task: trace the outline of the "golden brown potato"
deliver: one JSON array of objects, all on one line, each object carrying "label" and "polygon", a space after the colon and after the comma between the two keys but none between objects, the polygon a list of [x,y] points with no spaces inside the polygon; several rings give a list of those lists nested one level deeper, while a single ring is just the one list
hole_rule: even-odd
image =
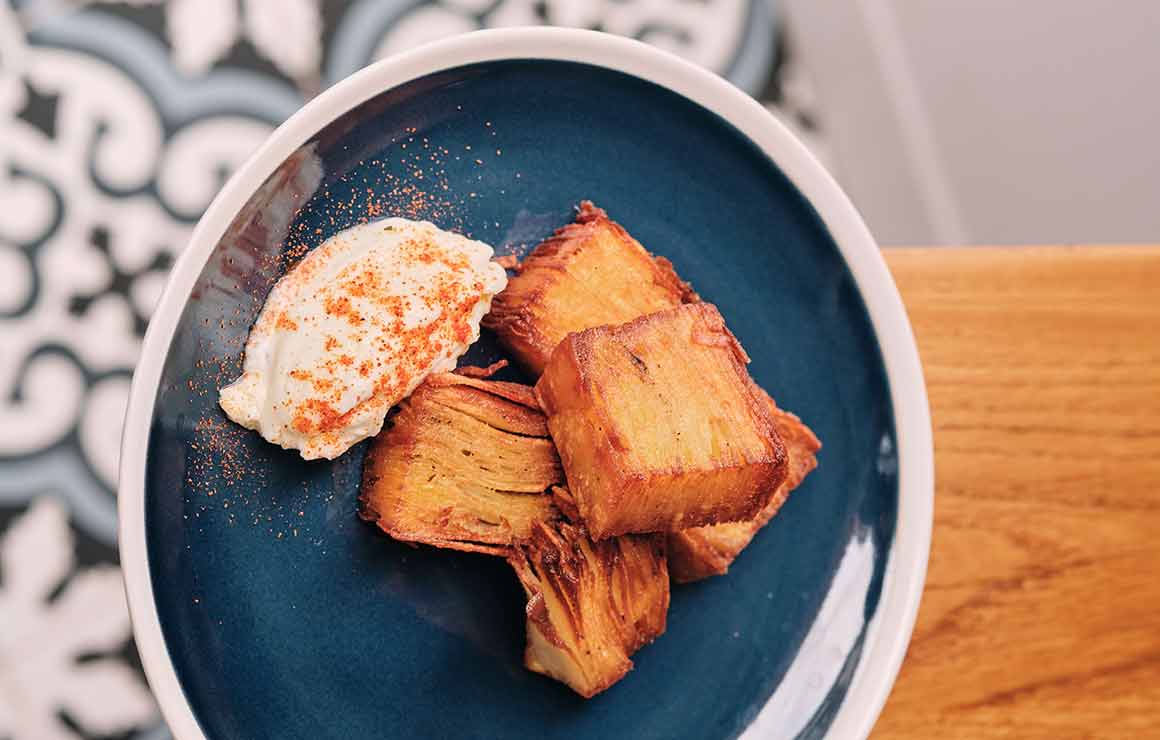
[{"label": "golden brown potato", "polygon": [[543,415],[530,387],[446,372],[429,377],[403,404],[369,449],[360,494],[360,516],[376,524],[395,539],[461,550],[506,555],[513,544],[529,538],[533,522],[559,517],[549,489],[564,479]]},{"label": "golden brown potato", "polygon": [[772,519],[789,495],[817,465],[816,454],[822,445],[813,433],[796,415],[777,408],[772,399],[763,390],[761,392],[773,415],[774,423],[785,446],[788,460],[788,474],[768,503],[755,518],[747,521],[713,525],[668,533],[669,568],[674,581],[684,583],[726,573],[730,565],[760,529]]},{"label": "golden brown potato", "polygon": [[767,504],[786,475],[786,456],[768,407],[745,369],[748,358],[712,304],[694,303],[647,315],[623,325],[598,327],[569,335],[554,351],[536,389],[581,519],[595,539],[636,532],[667,531],[753,518]]},{"label": "golden brown potato", "polygon": [[665,560],[663,535],[628,535],[593,543],[580,526],[557,521],[533,523],[531,540],[515,549],[509,559],[527,594],[527,637],[525,664],[531,670],[557,679],[588,699],[622,678],[633,665],[629,656],[664,632],[669,601],[669,579]]},{"label": "golden brown potato", "polygon": [[483,325],[495,331],[503,345],[532,373],[540,375],[554,348],[568,333],[604,324],[620,324],[642,315],[697,300],[690,286],[679,279],[668,260],[650,255],[634,238],[589,201],[581,202],[576,220],[537,246],[522,263],[504,291],[494,298],[490,312],[483,320]]}]

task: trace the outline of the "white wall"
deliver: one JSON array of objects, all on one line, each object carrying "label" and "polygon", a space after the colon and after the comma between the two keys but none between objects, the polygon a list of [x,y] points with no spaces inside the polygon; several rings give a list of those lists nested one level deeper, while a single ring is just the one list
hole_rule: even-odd
[{"label": "white wall", "polygon": [[976,243],[1160,241],[1160,0],[785,0],[787,21],[798,42],[803,63],[817,86],[820,114],[838,175],[882,243]]}]

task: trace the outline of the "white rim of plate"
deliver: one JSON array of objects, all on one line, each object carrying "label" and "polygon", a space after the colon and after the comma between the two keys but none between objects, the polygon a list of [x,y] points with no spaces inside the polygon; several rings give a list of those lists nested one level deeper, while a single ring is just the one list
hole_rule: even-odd
[{"label": "white rim of plate", "polygon": [[918,351],[901,298],[877,246],[856,209],[825,169],[783,125],[752,98],[715,74],[673,55],[637,41],[591,31],[541,27],[478,31],[429,44],[370,65],[321,93],[282,124],[228,181],[199,220],[188,245],[175,264],[147,330],[140,359],[133,378],[122,441],[118,491],[119,549],[135,637],[147,679],[176,740],[206,740],[170,660],[154,601],[145,532],[145,474],[150,425],[162,369],[183,310],[197,277],[236,214],[268,176],[294,151],[339,116],[376,95],[420,77],[469,64],[512,59],[569,61],[615,70],[665,87],[717,114],[756,144],[783,172],[815,208],[841,251],[866,305],[885,363],[895,419],[899,465],[898,521],[885,572],[878,609],[869,626],[858,667],[827,735],[838,738],[867,738],[884,704],[904,657],[914,625],[926,573],[933,514],[933,451],[929,409]]}]

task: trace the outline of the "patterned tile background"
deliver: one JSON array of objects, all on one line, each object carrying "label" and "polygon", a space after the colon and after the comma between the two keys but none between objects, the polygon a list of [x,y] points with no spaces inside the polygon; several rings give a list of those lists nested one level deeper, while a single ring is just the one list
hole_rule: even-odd
[{"label": "patterned tile background", "polygon": [[794,58],[791,37],[767,0],[226,0],[0,0],[0,739],[168,738],[143,679],[131,640],[115,551],[115,488],[120,428],[130,377],[152,306],[194,223],[225,179],[277,124],[319,91],[373,60],[436,38],[479,28],[549,23],[598,29],[646,40],[719,72],[760,99],[820,151],[821,143],[809,88]]}]

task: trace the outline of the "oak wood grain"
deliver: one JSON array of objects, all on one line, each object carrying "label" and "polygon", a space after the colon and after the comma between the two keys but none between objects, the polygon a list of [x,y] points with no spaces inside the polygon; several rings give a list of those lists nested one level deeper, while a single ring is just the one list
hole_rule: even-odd
[{"label": "oak wood grain", "polygon": [[876,728],[874,738],[1160,738],[1160,247],[1026,247],[884,250],[914,326],[926,376],[933,417],[936,472],[935,522],[927,583],[913,640],[894,690]]}]

